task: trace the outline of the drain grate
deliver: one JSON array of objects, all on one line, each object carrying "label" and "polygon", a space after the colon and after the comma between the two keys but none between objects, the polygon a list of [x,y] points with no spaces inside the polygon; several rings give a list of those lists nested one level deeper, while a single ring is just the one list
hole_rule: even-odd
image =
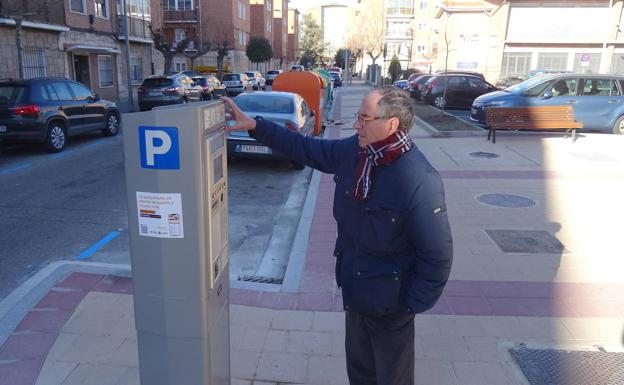
[{"label": "drain grate", "polygon": [[530,349],[524,346],[520,346],[509,350],[514,359],[531,385],[553,385],[557,384],[568,385],[624,385],[624,353],[597,351],[574,351],[547,349]]},{"label": "drain grate", "polygon": [[259,283],[281,284],[282,284],[283,280],[282,278],[265,277],[254,275],[240,275],[237,280],[241,281]]},{"label": "drain grate", "polygon": [[519,208],[534,207],[536,203],[532,200],[528,198],[521,196],[509,194],[499,194],[495,193],[493,194],[485,194],[478,197],[478,201],[487,205],[498,207],[507,208]]},{"label": "drain grate", "polygon": [[488,235],[498,246],[503,252],[510,253],[545,254],[561,254],[567,252],[564,245],[556,238],[546,231],[524,230],[485,230]]},{"label": "drain grate", "polygon": [[480,158],[492,159],[500,157],[500,155],[495,153],[485,152],[473,152],[469,154],[469,155],[473,157]]}]

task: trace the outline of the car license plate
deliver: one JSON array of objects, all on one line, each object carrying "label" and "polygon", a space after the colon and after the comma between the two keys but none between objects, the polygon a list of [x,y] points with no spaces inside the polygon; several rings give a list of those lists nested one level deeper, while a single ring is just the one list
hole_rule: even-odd
[{"label": "car license plate", "polygon": [[472,115],[476,115],[477,113],[477,109],[475,108],[471,108],[471,113]]},{"label": "car license plate", "polygon": [[237,145],[236,148],[236,152],[254,153],[263,154],[271,154],[271,150],[270,148],[265,146],[251,145]]},{"label": "car license plate", "polygon": [[0,132],[7,132],[7,127],[4,125],[0,125]]},{"label": "car license plate", "polygon": [[162,94],[162,92],[158,91],[151,91],[150,93],[149,91],[149,96],[161,96]]}]

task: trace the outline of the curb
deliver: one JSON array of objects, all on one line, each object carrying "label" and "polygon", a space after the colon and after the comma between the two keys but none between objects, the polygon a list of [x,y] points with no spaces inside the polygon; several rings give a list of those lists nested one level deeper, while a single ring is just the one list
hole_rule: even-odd
[{"label": "curb", "polygon": [[75,272],[81,272],[114,275],[128,277],[132,274],[130,265],[113,264],[89,262],[65,261],[58,261],[50,263],[9,294],[5,299],[0,302],[0,347],[5,342],[8,337],[15,329],[30,310],[62,279],[70,273]]}]

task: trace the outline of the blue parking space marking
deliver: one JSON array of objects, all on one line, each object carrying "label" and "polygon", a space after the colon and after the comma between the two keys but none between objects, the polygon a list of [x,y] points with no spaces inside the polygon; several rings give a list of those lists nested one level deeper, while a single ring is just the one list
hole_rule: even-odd
[{"label": "blue parking space marking", "polygon": [[22,164],[17,165],[4,168],[0,168],[0,175],[4,175],[8,174],[24,169],[31,167],[32,167],[32,163],[26,163]]},{"label": "blue parking space marking", "polygon": [[90,144],[84,146],[84,148],[93,148],[98,146],[104,143],[105,141],[104,139],[100,139]]},{"label": "blue parking space marking", "polygon": [[117,237],[120,233],[119,231],[112,231],[107,235],[103,238],[85,250],[74,259],[78,260],[82,260],[90,258],[94,254],[100,249],[112,240]]},{"label": "blue parking space marking", "polygon": [[55,154],[51,155],[52,160],[53,159],[57,159],[65,157],[77,153],[77,150],[65,150],[65,151]]}]

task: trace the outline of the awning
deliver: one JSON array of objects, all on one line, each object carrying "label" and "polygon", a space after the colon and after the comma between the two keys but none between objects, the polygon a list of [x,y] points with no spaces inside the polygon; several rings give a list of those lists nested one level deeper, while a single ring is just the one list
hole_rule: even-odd
[{"label": "awning", "polygon": [[119,49],[111,47],[103,47],[87,45],[79,44],[64,44],[64,48],[66,52],[72,52],[95,53],[119,54],[122,52]]}]

